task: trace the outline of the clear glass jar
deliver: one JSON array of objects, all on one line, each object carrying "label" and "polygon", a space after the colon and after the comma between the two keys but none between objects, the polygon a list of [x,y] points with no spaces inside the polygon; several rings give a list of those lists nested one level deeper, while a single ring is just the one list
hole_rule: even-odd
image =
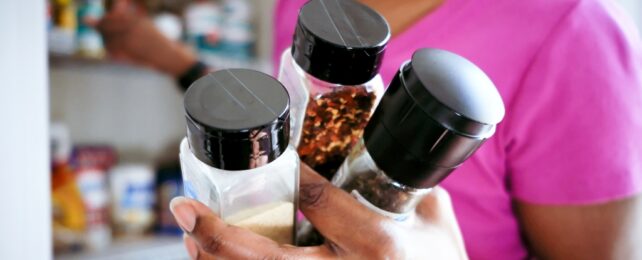
[{"label": "clear glass jar", "polygon": [[385,172],[378,168],[365,146],[362,138],[346,160],[332,180],[332,184],[352,194],[356,199],[369,208],[376,212],[399,221],[406,220],[409,213],[413,211],[422,198],[430,192],[431,188],[420,189],[404,185],[388,177]]},{"label": "clear glass jar", "polygon": [[269,237],[279,243],[284,244],[293,244],[293,239],[295,227],[295,212],[298,194],[299,159],[292,145],[278,158],[272,162],[259,168],[237,171],[227,171],[212,167],[198,160],[190,150],[186,137],[181,143],[180,150],[180,158],[186,196],[200,201],[212,209],[227,223],[246,228],[256,233]]},{"label": "clear glass jar", "polygon": [[288,91],[291,98],[291,143],[295,145],[302,160],[329,180],[336,172],[351,149],[360,137],[383,93],[384,87],[379,71],[390,35],[390,29],[384,18],[374,10],[356,1],[333,1],[311,0],[302,7],[299,13],[292,46],[283,53],[278,77]]},{"label": "clear glass jar", "polygon": [[[406,221],[424,196],[466,160],[489,138],[495,133],[495,127],[504,117],[504,106],[498,91],[483,71],[467,60],[450,52],[434,49],[420,49],[414,53],[411,61],[404,63],[395,76],[365,129],[364,134],[333,179],[332,184],[350,193],[360,202],[373,211],[398,221]],[[317,245],[323,240],[309,223],[302,223],[296,239],[302,245]]]},{"label": "clear glass jar", "polygon": [[[396,221],[404,221],[408,220],[420,200],[431,191],[431,188],[414,188],[400,183],[388,177],[385,172],[378,168],[367,150],[363,139],[360,139],[335,175],[332,180],[332,184],[344,190],[350,194],[361,203],[369,209],[377,213],[395,220]],[[320,233],[313,227],[309,221],[303,220],[299,225],[299,229],[297,232],[297,244],[303,246],[310,246],[322,244],[324,239]]]},{"label": "clear glass jar", "polygon": [[299,159],[293,146],[289,144],[289,96],[284,86],[272,77],[260,72],[243,69],[227,69],[211,73],[194,82],[185,93],[185,106],[187,129],[187,137],[181,142],[180,157],[186,195],[207,205],[227,223],[245,228],[283,244],[293,244],[298,191]]},{"label": "clear glass jar", "polygon": [[296,144],[298,153],[302,161],[330,180],[361,135],[366,125],[384,92],[384,86],[381,76],[377,75],[367,82],[360,85],[343,85],[326,82],[306,73],[294,60],[289,48],[283,54],[278,78],[289,92],[291,100],[291,143]]}]

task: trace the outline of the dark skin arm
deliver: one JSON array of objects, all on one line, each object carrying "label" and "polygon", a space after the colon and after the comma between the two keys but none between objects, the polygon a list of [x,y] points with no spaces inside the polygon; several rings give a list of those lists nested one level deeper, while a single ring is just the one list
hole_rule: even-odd
[{"label": "dark skin arm", "polygon": [[533,253],[540,259],[593,259],[597,260],[620,259],[642,259],[641,243],[642,239],[642,197],[638,196],[606,203],[581,206],[561,206],[539,205],[517,202],[516,207],[522,226]]},{"label": "dark skin arm", "polygon": [[[642,259],[642,204],[642,196],[605,203],[581,206],[563,206],[537,205],[521,202],[516,202],[516,210],[518,214],[527,239],[533,253],[540,259]],[[421,18],[438,8],[444,0],[415,0],[401,1],[359,0],[364,4],[368,5],[382,14],[389,22],[393,36],[402,32]]]},{"label": "dark skin arm", "polygon": [[96,26],[102,35],[105,47],[110,57],[116,60],[152,68],[176,78],[186,72],[197,60],[195,53],[189,48],[181,43],[172,41],[164,36],[146,16],[143,10],[135,1],[125,0],[114,0],[109,11]]}]

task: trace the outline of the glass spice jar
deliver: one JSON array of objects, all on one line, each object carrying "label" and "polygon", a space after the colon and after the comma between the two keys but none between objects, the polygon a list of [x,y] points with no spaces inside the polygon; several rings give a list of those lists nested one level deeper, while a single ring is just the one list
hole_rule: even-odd
[{"label": "glass spice jar", "polygon": [[333,184],[349,192],[358,200],[376,212],[399,221],[403,221],[408,217],[407,213],[412,211],[426,194],[428,194],[431,188],[416,188],[399,183],[387,176],[386,173],[379,169],[368,152],[363,139],[361,139],[352,151],[333,179]]},{"label": "glass spice jar", "polygon": [[[484,142],[494,134],[496,126],[505,114],[503,102],[495,86],[482,70],[469,61],[453,53],[435,49],[422,49],[415,52],[410,62],[403,65],[391,83],[365,130],[363,137],[355,147],[332,180],[333,184],[350,193],[366,207],[380,214],[399,221],[406,221],[419,202],[440,182],[472,155]],[[302,245],[313,245],[322,242],[321,237],[308,222],[302,224],[297,236],[298,243]]]},{"label": "glass spice jar", "polygon": [[293,146],[289,145],[289,97],[284,87],[272,77],[259,72],[242,69],[219,70],[207,75],[192,84],[185,94],[185,106],[188,135],[182,142],[180,148],[180,158],[186,196],[198,200],[209,207],[228,223],[245,228],[270,238],[281,244],[294,244],[295,214],[297,207],[299,167],[299,159]]},{"label": "glass spice jar", "polygon": [[353,0],[340,1],[312,0],[305,4],[300,11],[296,28],[293,45],[283,53],[279,73],[279,79],[287,88],[291,98],[292,128],[291,141],[296,147],[302,161],[330,180],[361,135],[383,92],[383,82],[378,72],[390,34],[388,25],[384,18],[373,10]]}]

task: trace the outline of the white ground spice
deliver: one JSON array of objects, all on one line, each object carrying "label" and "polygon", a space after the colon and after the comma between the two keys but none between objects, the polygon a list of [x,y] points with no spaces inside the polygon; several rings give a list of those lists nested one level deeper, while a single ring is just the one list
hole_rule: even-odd
[{"label": "white ground spice", "polygon": [[237,213],[225,219],[227,223],[247,229],[253,232],[267,237],[281,244],[293,244],[294,212],[293,208],[294,206],[292,202],[277,202],[244,210]]}]

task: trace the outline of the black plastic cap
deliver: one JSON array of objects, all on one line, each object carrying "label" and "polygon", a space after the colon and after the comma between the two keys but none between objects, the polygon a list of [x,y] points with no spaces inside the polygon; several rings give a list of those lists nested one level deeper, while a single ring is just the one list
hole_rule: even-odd
[{"label": "black plastic cap", "polygon": [[382,61],[386,45],[390,37],[390,29],[384,18],[375,11],[364,5],[352,0],[312,0],[305,4],[300,11],[291,50],[294,59],[299,66],[309,74],[321,80],[335,84],[350,85],[358,85],[367,82],[377,75]]},{"label": "black plastic cap", "polygon": [[191,150],[199,160],[215,168],[226,170],[246,170],[260,167],[276,159],[284,152],[288,145],[290,128],[289,111],[289,96],[283,85],[269,75],[255,71],[243,69],[228,69],[211,73],[194,82],[185,93],[184,102],[187,122],[188,140]]},{"label": "black plastic cap", "polygon": [[503,101],[494,85],[481,69],[462,57],[446,51],[434,49],[421,49],[414,53],[411,62],[404,64],[389,86],[364,132],[364,139],[368,151],[377,165],[392,179],[407,186],[418,188],[429,188],[436,185],[474,153],[486,139],[490,138],[495,131],[495,127],[502,119],[504,115]]}]

